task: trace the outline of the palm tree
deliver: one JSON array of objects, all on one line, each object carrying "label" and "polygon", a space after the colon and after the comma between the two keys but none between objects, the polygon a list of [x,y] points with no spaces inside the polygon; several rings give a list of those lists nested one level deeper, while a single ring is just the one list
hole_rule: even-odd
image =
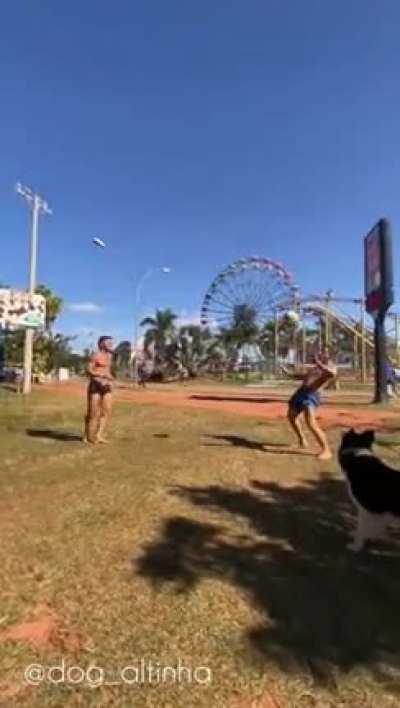
[{"label": "palm tree", "polygon": [[234,368],[240,359],[244,349],[248,344],[252,347],[256,346],[258,342],[260,331],[256,321],[257,315],[256,311],[251,307],[245,304],[235,306],[231,326],[226,328],[221,329],[220,338],[222,344],[226,351],[228,364],[229,368]]},{"label": "palm tree", "polygon": [[218,340],[213,336],[208,328],[202,329],[199,325],[191,324],[180,328],[178,336],[178,351],[180,362],[191,376],[197,376],[200,371],[207,368],[212,359],[216,357],[216,349],[220,344]]},{"label": "palm tree", "polygon": [[151,347],[154,351],[154,359],[155,369],[162,373],[176,359],[177,349],[177,333],[175,323],[178,317],[170,308],[163,310],[156,310],[154,317],[146,317],[139,325],[147,328],[144,338],[144,347],[147,353]]},{"label": "palm tree", "polygon": [[41,294],[45,298],[46,302],[46,320],[45,325],[46,331],[50,332],[54,323],[61,312],[63,308],[63,299],[54,294],[52,290],[46,286],[42,285],[38,285],[36,289],[36,293]]},{"label": "palm tree", "polygon": [[224,341],[230,346],[236,347],[238,349],[245,344],[254,344],[258,338],[259,332],[259,328],[256,322],[256,318],[257,314],[255,310],[247,305],[239,305],[235,307],[233,321],[231,327],[227,328],[222,331]]},{"label": "palm tree", "polygon": [[130,366],[132,350],[131,343],[125,340],[120,342],[114,351],[113,359],[115,368],[118,373],[126,375],[129,370]]},{"label": "palm tree", "polygon": [[220,335],[206,340],[204,352],[202,359],[202,368],[208,371],[217,372],[223,375],[227,368],[227,364],[229,359],[229,355]]}]

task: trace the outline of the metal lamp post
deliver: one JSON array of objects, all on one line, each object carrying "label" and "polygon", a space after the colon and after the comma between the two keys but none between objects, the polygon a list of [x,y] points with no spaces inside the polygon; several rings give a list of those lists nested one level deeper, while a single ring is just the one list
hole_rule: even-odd
[{"label": "metal lamp post", "polygon": [[134,329],[134,340],[132,346],[132,352],[134,355],[134,364],[133,373],[136,383],[138,379],[138,350],[139,328],[139,308],[142,289],[145,281],[158,271],[168,275],[172,270],[168,267],[162,267],[160,268],[150,268],[142,274],[135,288],[135,306]]},{"label": "metal lamp post", "polygon": [[[132,358],[134,355],[134,361],[133,372],[134,378],[137,382],[138,374],[138,359],[137,352],[138,354],[139,311],[140,299],[144,283],[155,273],[160,272],[167,274],[171,273],[171,268],[163,266],[165,267],[152,267],[145,271],[139,279],[136,285],[135,290],[134,315],[134,326],[133,339],[131,348],[132,352]],[[92,239],[92,243],[97,247],[103,249],[107,248],[106,242],[100,238],[96,237]]]},{"label": "metal lamp post", "polygon": [[[37,260],[39,215],[43,214],[51,214],[52,212],[47,203],[42,197],[32,191],[30,188],[17,183],[16,188],[16,192],[24,198],[32,211],[32,223],[31,228],[30,251],[29,280],[29,294],[33,296],[36,286]],[[34,330],[28,327],[25,332],[24,359],[23,386],[23,393],[28,395],[31,391],[32,377],[33,341]]]}]

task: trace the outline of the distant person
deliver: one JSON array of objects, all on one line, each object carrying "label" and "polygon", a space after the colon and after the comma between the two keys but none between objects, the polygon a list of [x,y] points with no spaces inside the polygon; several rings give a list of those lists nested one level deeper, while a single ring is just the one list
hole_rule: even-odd
[{"label": "distant person", "polygon": [[326,388],[328,390],[333,390],[338,391],[342,390],[340,388],[339,373],[336,366],[336,374],[334,378],[333,378],[327,383]]},{"label": "distant person", "polygon": [[282,366],[283,371],[288,377],[302,381],[302,384],[289,401],[288,414],[288,420],[297,437],[300,448],[308,448],[308,443],[300,423],[299,417],[303,414],[307,427],[319,444],[321,449],[318,459],[323,460],[331,460],[332,454],[326,436],[317,423],[315,412],[321,403],[320,390],[335,378],[337,374],[337,369],[330,356],[328,348],[324,348],[320,356],[314,356],[314,366],[306,372],[298,373],[292,373]]},{"label": "distant person", "polygon": [[149,378],[149,368],[146,359],[139,361],[137,371],[137,383],[140,388],[146,389]]},{"label": "distant person", "polygon": [[24,377],[23,370],[18,368],[15,372],[15,380],[16,390],[18,394],[21,394],[23,390],[23,381]]},{"label": "distant person", "polygon": [[111,414],[112,404],[113,377],[111,372],[111,368],[113,353],[113,339],[109,336],[102,336],[98,341],[98,352],[94,353],[90,360],[87,372],[89,378],[89,382],[87,392],[87,412],[85,420],[85,430],[84,441],[94,444],[108,442],[104,435],[105,429]]},{"label": "distant person", "polygon": [[189,378],[189,373],[186,367],[181,363],[178,366],[178,379],[181,384],[186,385],[187,382]]},{"label": "distant person", "polygon": [[385,363],[385,374],[387,387],[388,397],[392,398],[397,396],[397,381],[396,372],[392,363],[390,359],[387,359]]}]

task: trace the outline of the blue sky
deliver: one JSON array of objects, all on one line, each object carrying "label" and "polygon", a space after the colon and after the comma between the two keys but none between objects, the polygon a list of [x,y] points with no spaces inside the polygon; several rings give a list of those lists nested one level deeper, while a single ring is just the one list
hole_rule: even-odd
[{"label": "blue sky", "polygon": [[[306,293],[333,288],[339,294],[356,296],[362,291],[362,237],[381,215],[392,219],[395,236],[400,223],[400,152],[399,147],[400,5],[397,0],[338,0],[334,3],[319,0],[179,1],[151,0],[147,2],[91,0],[64,2],[24,0],[3,5],[0,33],[1,130],[0,135],[0,227],[2,250],[0,280],[16,286],[26,285],[28,211],[12,189],[18,179],[43,193],[55,211],[41,223],[39,278],[62,295],[69,306],[59,324],[63,331],[81,333],[80,343],[106,329],[122,339],[131,337],[134,282],[147,267],[169,265],[173,270],[170,276],[155,274],[143,289],[142,312],[169,305],[186,318],[198,312],[206,288],[221,268],[240,257],[258,254],[284,262]],[[95,251],[89,239],[98,235],[108,242],[108,251]]]}]

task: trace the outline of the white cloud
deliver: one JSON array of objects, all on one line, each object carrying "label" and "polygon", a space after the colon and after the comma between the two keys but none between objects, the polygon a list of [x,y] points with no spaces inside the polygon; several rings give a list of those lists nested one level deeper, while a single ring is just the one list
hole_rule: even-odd
[{"label": "white cloud", "polygon": [[72,312],[78,313],[91,314],[96,314],[101,312],[103,308],[96,304],[92,302],[88,301],[83,302],[71,303],[67,305],[67,309]]},{"label": "white cloud", "polygon": [[176,322],[176,326],[180,327],[192,325],[200,325],[200,312],[195,312],[191,314],[186,311],[187,310],[182,310]]},{"label": "white cloud", "polygon": [[[201,314],[197,311],[189,314],[186,310],[182,310],[176,322],[176,326],[181,327],[193,325],[197,326],[201,326]],[[214,318],[210,318],[207,324],[208,328],[215,331],[219,329],[217,321]]]}]

